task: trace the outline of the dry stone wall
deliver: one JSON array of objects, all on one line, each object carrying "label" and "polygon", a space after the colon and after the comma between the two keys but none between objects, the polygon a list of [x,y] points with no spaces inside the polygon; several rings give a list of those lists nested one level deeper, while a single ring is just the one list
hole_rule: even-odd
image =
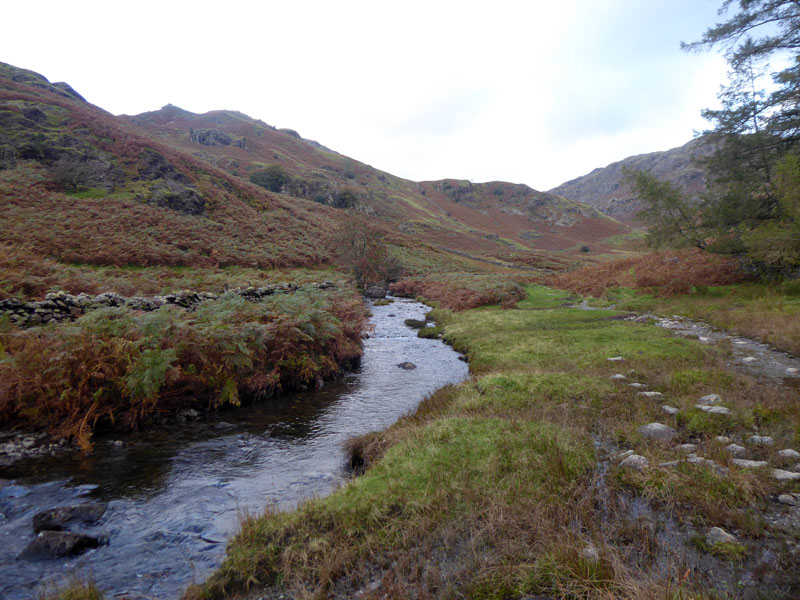
[{"label": "dry stone wall", "polygon": [[[93,309],[104,307],[117,307],[126,306],[134,310],[153,311],[164,305],[171,304],[189,310],[201,302],[220,297],[217,293],[182,290],[168,295],[144,297],[139,296],[125,297],[113,292],[106,292],[93,296],[83,293],[74,295],[61,291],[47,294],[44,300],[27,302],[16,299],[0,300],[0,316],[8,316],[11,322],[24,327],[40,325],[55,321],[72,320]],[[227,292],[237,294],[249,301],[256,301],[276,293],[292,293],[301,286],[291,283],[277,283],[261,287],[249,287],[232,289]],[[330,281],[321,283],[313,283],[308,286],[318,289],[328,289],[335,286]]]}]

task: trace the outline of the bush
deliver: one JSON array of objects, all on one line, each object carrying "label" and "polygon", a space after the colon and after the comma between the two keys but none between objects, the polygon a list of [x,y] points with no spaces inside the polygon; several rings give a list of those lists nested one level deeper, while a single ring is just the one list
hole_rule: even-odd
[{"label": "bush", "polygon": [[255,184],[260,186],[270,191],[279,192],[289,183],[290,177],[286,171],[278,164],[271,164],[265,168],[255,172],[250,177],[250,181]]},{"label": "bush", "polygon": [[409,297],[422,297],[436,303],[441,307],[459,311],[486,305],[498,304],[507,307],[512,307],[525,297],[525,292],[521,285],[512,279],[494,275],[464,274],[441,274],[435,276],[405,279],[391,285],[391,292],[395,295]]}]

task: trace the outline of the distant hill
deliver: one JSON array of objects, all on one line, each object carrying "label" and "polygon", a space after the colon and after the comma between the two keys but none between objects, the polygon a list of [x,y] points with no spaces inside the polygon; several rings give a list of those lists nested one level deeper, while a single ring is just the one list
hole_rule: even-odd
[{"label": "distant hill", "polygon": [[704,139],[698,138],[682,146],[665,151],[632,156],[611,164],[604,168],[597,168],[588,174],[562,184],[550,190],[550,193],[557,194],[594,207],[605,214],[627,223],[633,223],[635,215],[643,206],[632,190],[625,185],[622,173],[624,167],[645,171],[674,184],[691,196],[701,191],[705,185],[705,172],[693,160],[710,154],[713,149]]}]

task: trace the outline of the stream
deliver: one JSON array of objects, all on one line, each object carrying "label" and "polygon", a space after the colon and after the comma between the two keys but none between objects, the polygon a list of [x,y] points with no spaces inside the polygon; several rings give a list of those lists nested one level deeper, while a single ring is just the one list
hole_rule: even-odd
[{"label": "stream", "polygon": [[[11,600],[35,597],[42,586],[55,586],[75,574],[93,578],[108,598],[177,598],[190,583],[203,581],[224,559],[226,541],[236,533],[242,514],[259,514],[266,507],[289,510],[305,499],[327,495],[349,478],[343,446],[346,439],[386,427],[413,410],[426,395],[449,383],[463,381],[469,369],[456,352],[439,340],[423,339],[403,323],[406,318],[422,320],[429,307],[414,301],[396,298],[393,304],[371,307],[374,330],[365,342],[361,368],[313,392],[306,392],[214,415],[212,419],[150,430],[114,440],[98,441],[93,455],[73,453],[53,458],[30,460],[9,467],[0,480],[0,597]],[[106,536],[108,543],[76,557],[35,562],[16,558],[33,538],[32,517],[39,511],[88,501],[107,502],[108,509],[96,524],[74,529],[88,534]],[[396,365],[408,361],[418,368],[406,371]]]}]

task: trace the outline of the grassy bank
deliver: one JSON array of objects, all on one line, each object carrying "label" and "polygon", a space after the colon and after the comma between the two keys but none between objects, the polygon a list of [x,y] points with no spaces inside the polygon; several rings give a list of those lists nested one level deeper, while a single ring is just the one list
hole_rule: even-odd
[{"label": "grassy bank", "polygon": [[[519,598],[529,594],[546,594],[558,598],[712,598],[736,595],[744,572],[756,573],[758,592],[776,598],[797,596],[798,574],[784,543],[795,535],[767,525],[763,515],[775,507],[769,496],[779,491],[800,491],[799,483],[775,482],[767,469],[744,469],[733,464],[715,436],[743,440],[755,431],[774,437],[775,445],[751,450],[752,457],[777,463],[776,451],[800,443],[800,412],[795,391],[767,387],[724,369],[725,350],[670,336],[657,327],[615,319],[617,313],[561,308],[566,292],[528,286],[526,298],[514,309],[488,307],[456,313],[441,309],[435,313],[448,341],[469,356],[472,376],[468,382],[440,390],[392,428],[353,441],[351,454],[367,471],[329,497],[304,503],[295,513],[269,513],[246,520],[220,569],[203,585],[187,591],[187,598],[216,598],[285,593],[295,598]],[[677,435],[667,444],[644,438],[637,428],[654,420],[673,427]],[[703,536],[712,525],[723,526],[740,538],[735,547],[707,546]],[[694,408],[699,396],[720,393],[731,414],[713,415]],[[717,462],[656,466],[686,456],[673,446],[687,441],[696,444],[697,454]],[[627,448],[646,458],[651,466],[642,470],[621,468],[617,453]],[[767,573],[756,568],[765,548],[778,557]],[[632,381],[664,395],[656,400],[641,396]],[[677,407],[677,415],[665,415],[661,404]],[[627,375],[623,383],[609,378],[620,370]]]},{"label": "grassy bank", "polygon": [[96,309],[71,322],[56,323],[28,329],[19,329],[6,320],[0,320],[0,428],[46,429],[55,436],[74,436],[83,448],[90,449],[92,433],[98,429],[132,430],[190,407],[204,412],[313,385],[335,376],[360,358],[360,339],[368,324],[362,298],[352,289],[319,290],[301,287],[296,293],[272,295],[254,303],[232,293],[201,303],[191,312],[169,304],[147,314],[125,307]]}]

